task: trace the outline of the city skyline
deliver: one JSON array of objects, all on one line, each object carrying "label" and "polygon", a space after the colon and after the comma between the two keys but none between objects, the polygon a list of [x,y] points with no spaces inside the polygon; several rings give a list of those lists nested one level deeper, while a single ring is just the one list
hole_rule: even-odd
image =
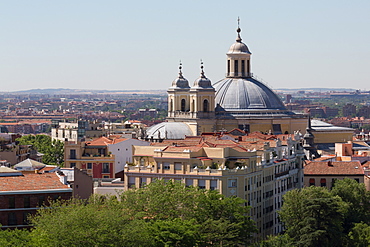
[{"label": "city skyline", "polygon": [[0,2],[1,37],[0,42],[0,79],[3,92],[42,88],[104,89],[111,90],[160,90],[167,89],[178,74],[179,61],[182,61],[184,75],[191,85],[200,73],[200,60],[204,60],[204,69],[206,74],[214,83],[225,77],[226,67],[226,53],[231,44],[235,42],[238,15],[241,20],[241,37],[252,52],[252,72],[273,88],[294,88],[317,87],[369,89],[367,85],[369,80],[365,72],[370,63],[370,34],[367,30],[370,23],[370,2],[364,1],[340,2],[326,1],[297,2],[293,1],[276,2],[270,1],[251,3],[240,1],[229,3],[222,1],[190,1],[182,3],[178,1],[166,1],[156,2],[98,1],[60,2],[34,1]]}]

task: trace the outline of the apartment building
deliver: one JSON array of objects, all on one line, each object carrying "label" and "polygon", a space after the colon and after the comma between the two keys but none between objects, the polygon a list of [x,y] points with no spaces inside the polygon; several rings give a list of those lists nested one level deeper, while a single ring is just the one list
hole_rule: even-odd
[{"label": "apartment building", "polygon": [[241,136],[236,136],[226,133],[210,133],[195,137],[188,137],[183,140],[166,140],[162,143],[154,143],[150,146],[133,146],[133,166],[126,165],[124,172],[124,184],[126,190],[132,187],[141,187],[157,179],[180,181],[189,186],[196,186],[203,189],[217,190],[227,196],[237,196],[246,200],[251,207],[251,218],[256,221],[259,232],[256,237],[261,238],[281,232],[283,228],[278,219],[277,212],[282,204],[282,196],[289,190],[303,187],[303,174],[302,167],[304,154],[300,142],[300,137],[296,135],[265,135],[257,133]]}]

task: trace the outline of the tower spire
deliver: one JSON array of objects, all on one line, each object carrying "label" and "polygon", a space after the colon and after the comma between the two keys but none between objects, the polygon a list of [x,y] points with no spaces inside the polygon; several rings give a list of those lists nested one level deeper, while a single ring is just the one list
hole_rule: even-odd
[{"label": "tower spire", "polygon": [[179,68],[179,78],[183,78],[182,69],[182,63],[180,59]]},{"label": "tower spire", "polygon": [[241,42],[242,40],[240,34],[241,30],[240,25],[240,19],[238,16],[237,23],[238,21],[238,26],[237,30],[238,36],[236,40],[237,42]]},{"label": "tower spire", "polygon": [[200,60],[201,64],[201,68],[200,66],[201,70],[201,77],[204,78],[205,78],[205,76],[203,68],[204,68],[202,59]]}]

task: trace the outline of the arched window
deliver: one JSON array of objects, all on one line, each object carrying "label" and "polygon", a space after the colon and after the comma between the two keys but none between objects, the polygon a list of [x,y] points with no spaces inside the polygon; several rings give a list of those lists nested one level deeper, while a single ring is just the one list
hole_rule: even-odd
[{"label": "arched window", "polygon": [[207,99],[206,98],[203,102],[203,112],[208,112],[209,110],[209,103]]},{"label": "arched window", "polygon": [[187,100],[183,99],[181,101],[181,111],[184,112],[185,112],[186,108],[186,101]]}]

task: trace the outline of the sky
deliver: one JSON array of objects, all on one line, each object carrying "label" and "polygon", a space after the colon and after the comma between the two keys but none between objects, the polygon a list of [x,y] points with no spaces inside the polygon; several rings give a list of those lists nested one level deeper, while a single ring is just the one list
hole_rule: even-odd
[{"label": "sky", "polygon": [[178,74],[179,60],[183,65],[183,73],[191,85],[200,76],[200,60],[203,60],[206,75],[213,83],[225,77],[226,67],[226,53],[236,38],[237,20],[240,16],[241,37],[252,53],[251,61],[252,73],[272,88],[306,88],[310,87],[333,88],[351,88],[370,91],[370,1],[366,0],[319,0],[303,1],[299,0],[261,1],[240,0],[230,1],[209,0],[121,1],[108,0],[100,1],[66,0],[62,1],[20,0],[14,1],[0,0],[0,91],[10,92],[19,90],[57,88],[124,90],[166,90]]}]

